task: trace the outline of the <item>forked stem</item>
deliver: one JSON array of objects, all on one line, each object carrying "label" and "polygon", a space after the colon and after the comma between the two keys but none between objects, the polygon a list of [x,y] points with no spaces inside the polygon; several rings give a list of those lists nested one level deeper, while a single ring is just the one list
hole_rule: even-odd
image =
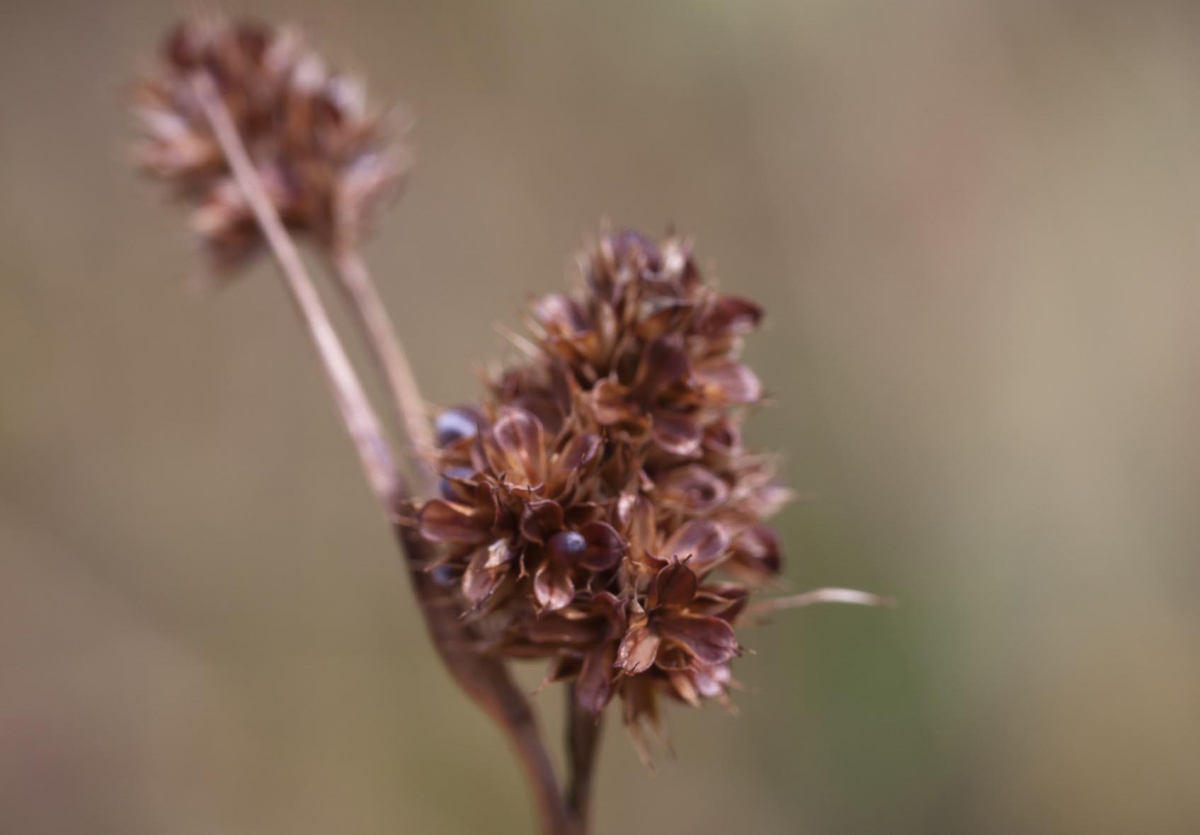
[{"label": "forked stem", "polygon": [[191,87],[236,180],[274,256],[299,315],[309,333],[322,368],[374,494],[391,521],[405,557],[418,601],[437,651],[460,687],[506,731],[536,800],[539,832],[543,835],[572,835],[573,825],[559,792],[551,763],[529,704],[500,661],[468,651],[476,639],[459,617],[449,591],[438,585],[424,568],[429,562],[425,544],[410,525],[404,524],[401,514],[411,505],[413,494],[399,472],[378,418],[330,320],[297,249],[266,192],[233,121],[211,78],[202,72],[191,76]]},{"label": "forked stem", "polygon": [[390,317],[359,251],[351,245],[338,245],[330,255],[331,269],[357,320],[376,364],[387,383],[398,416],[403,426],[411,447],[413,465],[427,493],[434,489],[434,476],[429,458],[434,450],[434,440],[424,404],[409,361]]},{"label": "forked stem", "polygon": [[192,76],[192,88],[239,186],[246,199],[279,267],[299,316],[308,331],[339,411],[358,453],[372,490],[380,500],[388,500],[397,490],[397,468],[379,421],[337,335],[297,249],[265,190],[229,113],[209,76],[203,72]]}]

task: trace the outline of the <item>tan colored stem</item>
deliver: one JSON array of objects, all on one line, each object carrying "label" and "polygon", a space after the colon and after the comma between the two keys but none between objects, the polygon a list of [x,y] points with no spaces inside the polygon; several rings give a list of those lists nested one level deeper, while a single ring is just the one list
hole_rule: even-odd
[{"label": "tan colored stem", "polygon": [[424,405],[409,361],[367,267],[356,248],[347,246],[338,248],[331,256],[332,268],[358,322],[375,362],[386,381],[397,413],[402,423],[413,453],[413,463],[427,492],[433,492],[434,476],[430,461],[434,448],[434,440]]},{"label": "tan colored stem", "polygon": [[293,242],[264,188],[233,122],[210,77],[200,72],[191,81],[200,105],[277,262],[296,309],[309,334],[343,420],[357,450],[370,486],[393,525],[407,563],[414,589],[436,649],[459,686],[505,730],[518,757],[535,798],[541,835],[570,835],[572,825],[559,792],[551,763],[529,704],[500,661],[469,651],[478,639],[458,617],[458,608],[449,590],[436,584],[424,567],[429,564],[428,545],[400,518],[412,501],[412,492],[397,469],[382,428]]},{"label": "tan colored stem", "polygon": [[503,662],[493,657],[480,655],[473,648],[480,640],[459,617],[459,604],[451,588],[438,584],[431,573],[424,570],[424,552],[428,547],[412,526],[396,525],[396,533],[409,556],[410,577],[436,649],[460,687],[506,731],[535,797],[540,835],[574,835],[571,821],[558,788],[553,766],[542,740],[536,718],[525,695],[512,680]]},{"label": "tan colored stem", "polygon": [[566,710],[567,724],[568,775],[566,803],[573,822],[575,835],[586,835],[590,828],[590,811],[596,764],[602,732],[601,717],[593,715],[580,706],[576,698],[575,685],[571,684],[566,690],[567,704]]},{"label": "tan colored stem", "polygon": [[265,190],[234,124],[211,79],[200,72],[192,80],[199,103],[265,238],[279,266],[292,300],[309,333],[340,413],[358,453],[373,492],[383,500],[392,496],[396,488],[396,466],[379,421],[343,348],[296,247]]}]

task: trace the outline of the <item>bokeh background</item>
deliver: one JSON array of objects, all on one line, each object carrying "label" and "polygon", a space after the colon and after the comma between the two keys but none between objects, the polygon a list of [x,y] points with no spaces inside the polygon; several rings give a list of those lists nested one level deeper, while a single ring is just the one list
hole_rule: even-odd
[{"label": "bokeh background", "polygon": [[[598,833],[1192,833],[1200,831],[1200,514],[1200,7],[1195,2],[1050,0],[721,2],[243,2],[231,8],[309,24],[327,54],[368,74],[377,92],[414,112],[418,170],[367,252],[431,401],[448,405],[474,396],[473,362],[496,353],[495,319],[513,326],[525,294],[559,288],[574,248],[601,223],[688,231],[725,288],[763,300],[771,323],[748,349],[777,403],[752,423],[754,442],[787,451],[786,479],[808,499],[783,513],[792,588],[843,584],[898,595],[900,609],[812,608],[745,635],[757,654],[738,663],[741,715],[673,710],[676,758],[647,776],[615,720],[603,748]],[[278,283],[266,262],[221,292],[195,291],[196,261],[179,212],[128,170],[122,94],[183,4],[128,0],[4,0],[0,5],[0,832],[24,835],[59,833],[524,833],[531,827],[527,797],[499,734],[454,690],[428,648],[402,570]],[[539,696],[550,734],[558,734],[560,695]]]}]

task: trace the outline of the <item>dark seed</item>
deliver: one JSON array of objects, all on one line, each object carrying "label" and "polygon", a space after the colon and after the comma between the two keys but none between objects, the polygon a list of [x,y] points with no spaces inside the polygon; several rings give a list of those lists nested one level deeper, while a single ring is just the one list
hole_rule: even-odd
[{"label": "dark seed", "polygon": [[464,495],[464,485],[460,483],[470,479],[475,475],[475,471],[468,467],[454,466],[446,469],[439,481],[439,492],[444,498],[452,500],[459,498]]},{"label": "dark seed", "polygon": [[455,570],[449,565],[443,564],[434,567],[431,572],[432,580],[441,587],[448,587],[454,585],[456,581]]},{"label": "dark seed", "polygon": [[557,563],[564,566],[573,565],[582,558],[587,549],[587,541],[582,535],[574,531],[560,531],[549,538],[546,547],[550,558]]},{"label": "dark seed", "polygon": [[453,408],[440,413],[435,422],[436,442],[441,448],[461,439],[474,437],[478,431],[477,418],[465,409]]}]

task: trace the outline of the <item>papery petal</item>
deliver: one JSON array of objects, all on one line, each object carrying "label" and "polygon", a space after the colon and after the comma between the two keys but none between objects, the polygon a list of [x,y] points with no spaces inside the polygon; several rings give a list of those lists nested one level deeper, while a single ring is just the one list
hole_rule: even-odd
[{"label": "papery petal", "polygon": [[701,587],[689,608],[690,612],[717,617],[731,623],[744,608],[748,599],[748,589],[739,583],[725,582],[723,583],[709,583]]},{"label": "papery petal", "polygon": [[772,481],[756,491],[754,499],[756,513],[763,518],[768,518],[774,515],[786,505],[793,501],[795,496],[792,490]]},{"label": "papery petal", "polygon": [[520,532],[526,539],[543,545],[548,537],[563,528],[564,518],[563,508],[557,502],[548,500],[535,500],[526,505],[520,520]]},{"label": "papery petal", "polygon": [[712,340],[728,336],[742,336],[756,329],[763,315],[762,307],[745,298],[731,295],[725,295],[717,298],[705,312],[698,325],[698,332]]},{"label": "papery petal", "polygon": [[626,492],[618,502],[618,519],[626,533],[631,553],[637,560],[654,544],[656,537],[656,526],[653,507],[646,497]]},{"label": "papery petal", "polygon": [[472,605],[477,607],[490,597],[499,585],[503,575],[501,570],[483,568],[482,565],[477,566],[473,563],[467,567],[462,579],[462,588],[464,596]]},{"label": "papery petal", "polygon": [[736,423],[727,417],[723,417],[705,428],[703,442],[704,448],[724,457],[736,455],[742,450],[741,429]]},{"label": "papery petal", "polygon": [[547,560],[536,570],[534,578],[534,595],[542,611],[556,611],[569,605],[574,598],[575,587],[570,575],[570,569]]},{"label": "papery petal", "polygon": [[693,680],[700,695],[706,698],[719,698],[724,695],[731,680],[731,675],[729,666],[723,664],[714,666],[696,665],[692,672]]},{"label": "papery petal", "polygon": [[691,456],[698,451],[703,437],[701,428],[693,415],[665,410],[658,410],[653,413],[652,435],[656,443],[667,451],[683,457]]},{"label": "papery petal", "polygon": [[597,460],[604,446],[603,438],[593,433],[582,433],[571,438],[568,443],[554,458],[554,468],[566,471],[572,471],[585,467]]},{"label": "papery petal", "polygon": [[681,286],[684,292],[690,295],[692,290],[701,282],[692,254],[693,245],[691,241],[672,235],[661,244],[661,257],[663,271]]},{"label": "papery petal", "polygon": [[624,603],[610,592],[600,592],[593,596],[591,607],[593,613],[602,618],[606,625],[606,637],[611,640],[625,633],[627,620]]},{"label": "papery petal", "polygon": [[687,605],[693,600],[698,588],[698,577],[686,564],[676,561],[669,564],[657,574],[648,601],[648,609],[654,609],[661,607],[682,607]]},{"label": "papery petal", "polygon": [[428,541],[476,544],[482,544],[490,538],[489,530],[491,525],[491,516],[476,509],[434,498],[426,503],[420,512],[418,523],[421,536]]},{"label": "papery petal", "polygon": [[693,379],[708,397],[719,403],[746,404],[757,402],[762,397],[762,386],[756,375],[746,365],[722,356],[699,363],[693,370]]},{"label": "papery petal", "polygon": [[756,525],[741,532],[735,539],[732,545],[732,558],[727,568],[735,572],[740,570],[749,574],[752,579],[762,581],[778,575],[782,567],[782,546],[777,533],[768,525]]},{"label": "papery petal", "polygon": [[494,541],[487,549],[487,557],[483,564],[484,569],[494,569],[506,566],[517,556],[518,549],[506,538]]},{"label": "papery petal", "polygon": [[557,363],[548,368],[524,365],[513,368],[503,373],[492,387],[499,401],[509,407],[530,413],[541,422],[544,432],[553,435],[559,430],[565,409],[569,408],[570,396],[562,390],[560,376],[557,372]]},{"label": "papery petal", "polygon": [[656,697],[656,682],[643,678],[634,678],[623,681],[621,689],[625,723],[632,742],[644,766],[654,769],[653,758],[643,732],[644,727],[649,727],[660,741],[669,744],[658,708]]},{"label": "papery petal", "polygon": [[599,714],[611,699],[615,654],[614,645],[607,644],[585,655],[580,673],[575,685],[575,699],[582,708],[592,714]]},{"label": "papery petal", "polygon": [[551,458],[546,494],[558,498],[562,497],[593,472],[603,453],[604,441],[599,435],[592,433],[574,434],[564,448]]},{"label": "papery petal", "polygon": [[617,531],[610,525],[604,522],[596,521],[584,525],[580,530],[587,543],[587,549],[580,564],[593,571],[606,571],[616,567],[626,552],[626,543]]},{"label": "papery petal", "polygon": [[649,344],[642,359],[634,386],[637,397],[648,400],[661,390],[686,376],[689,368],[688,356],[681,337],[676,334],[657,338]]},{"label": "papery petal", "polygon": [[730,539],[727,529],[719,523],[705,519],[697,519],[686,523],[676,530],[662,547],[659,555],[668,559],[686,560],[689,567],[696,571],[705,571],[727,556]]},{"label": "papery petal", "polygon": [[608,249],[607,256],[614,262],[614,267],[619,264],[632,264],[640,268],[651,268],[656,270],[660,257],[657,244],[638,230],[626,228],[619,231],[602,241],[601,246]]},{"label": "papery petal", "polygon": [[672,469],[655,479],[664,501],[681,506],[693,514],[704,513],[724,503],[729,495],[729,485],[707,467],[697,464],[690,464]]},{"label": "papery petal", "polygon": [[534,318],[550,335],[569,338],[588,330],[586,318],[583,311],[575,301],[561,294],[551,294],[542,297],[535,302],[531,311]]},{"label": "papery petal", "polygon": [[565,519],[564,523],[566,527],[580,528],[588,523],[606,515],[604,508],[596,502],[577,502],[568,505],[565,509],[564,515]]},{"label": "papery petal", "polygon": [[728,623],[718,618],[670,613],[655,620],[655,629],[664,641],[669,641],[683,648],[704,664],[712,665],[726,662],[739,654],[740,648],[733,630]]},{"label": "papery petal", "polygon": [[603,426],[611,426],[638,421],[641,417],[631,399],[629,389],[612,379],[606,378],[597,382],[590,393],[589,398],[595,420]]},{"label": "papery petal", "polygon": [[537,485],[543,482],[546,470],[546,455],[543,426],[533,414],[520,409],[509,408],[504,411],[491,429],[486,446],[494,469],[499,473],[505,473],[509,478],[520,479],[527,485]]},{"label": "papery petal", "polygon": [[334,200],[344,208],[345,216],[357,224],[370,224],[389,198],[395,194],[407,167],[404,153],[393,150],[365,153],[348,165],[336,186]]},{"label": "papery petal", "polygon": [[693,683],[690,672],[681,670],[672,670],[668,676],[676,695],[682,700],[695,707],[701,707],[701,702],[696,688]]},{"label": "papery petal", "polygon": [[666,672],[688,670],[696,663],[692,654],[674,643],[664,642],[660,648],[655,661],[656,668]]},{"label": "papery petal", "polygon": [[653,665],[661,642],[659,636],[646,627],[642,626],[629,631],[622,641],[618,649],[615,665],[630,674],[635,675],[646,671]]},{"label": "papery petal", "polygon": [[643,302],[634,326],[637,335],[644,340],[653,340],[674,329],[674,327],[692,306],[688,301],[674,298],[661,298]]}]

